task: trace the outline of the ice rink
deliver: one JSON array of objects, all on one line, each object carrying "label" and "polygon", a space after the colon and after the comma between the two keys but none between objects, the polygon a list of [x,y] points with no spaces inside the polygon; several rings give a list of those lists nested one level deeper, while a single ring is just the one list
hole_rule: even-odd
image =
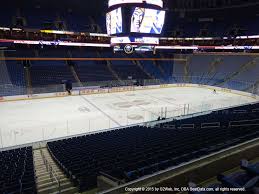
[{"label": "ice rink", "polygon": [[[191,113],[226,107],[256,101],[252,97],[224,92],[217,92],[215,95],[212,90],[204,88],[196,88],[185,87],[181,88],[173,88],[155,89],[115,93],[65,97],[7,102],[0,102],[0,125],[1,147],[6,147],[50,139],[79,134],[128,125],[132,124],[141,123],[154,120],[166,112],[167,117],[178,116],[187,113]],[[190,107],[187,109],[183,107]]]}]

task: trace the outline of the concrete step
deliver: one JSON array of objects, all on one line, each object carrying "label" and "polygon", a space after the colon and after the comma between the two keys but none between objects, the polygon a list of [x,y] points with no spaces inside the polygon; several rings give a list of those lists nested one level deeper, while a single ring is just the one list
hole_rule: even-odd
[{"label": "concrete step", "polygon": [[[44,164],[40,165],[35,165],[35,169],[39,171],[43,171],[46,170],[46,165]],[[53,166],[55,165],[51,164],[52,168],[56,170],[57,170],[61,169],[57,166]]]},{"label": "concrete step", "polygon": [[53,181],[50,177],[49,172],[47,172],[46,165],[44,164],[42,155],[43,153],[44,157],[56,172],[60,179],[61,187],[61,193],[68,194],[73,194],[78,193],[78,189],[75,187],[73,185],[69,178],[66,177],[66,176],[53,159],[51,155],[47,149],[45,148],[46,149],[42,149],[42,154],[40,150],[35,150],[33,154],[36,173],[37,178],[36,180],[37,186],[37,190],[39,194],[56,194],[60,191],[58,191],[58,186],[54,178]]},{"label": "concrete step", "polygon": [[35,164],[34,167],[35,165],[35,169],[40,168],[42,168],[46,165],[44,164]]},{"label": "concrete step", "polygon": [[39,163],[43,162],[43,158],[38,159],[34,158],[34,163]]},{"label": "concrete step", "polygon": [[41,157],[33,157],[35,162],[43,161],[43,158]]},{"label": "concrete step", "polygon": [[[47,169],[45,165],[41,165],[43,166],[37,166],[39,167],[35,170],[39,173],[42,173],[47,171]],[[52,165],[52,169],[58,172],[62,172],[63,174],[63,172],[59,167],[55,166]]]},{"label": "concrete step", "polygon": [[[42,180],[47,179],[51,176],[48,174],[40,176],[35,175],[37,176],[37,180],[41,181]],[[60,179],[66,178],[67,177],[63,174],[59,175]]]},{"label": "concrete step", "polygon": [[[34,162],[34,163],[36,167],[39,166],[45,165],[43,161],[41,162]],[[56,166],[56,163],[52,161],[47,160],[49,161],[47,162],[51,165]]]},{"label": "concrete step", "polygon": [[42,156],[41,153],[35,154],[37,153],[33,153],[33,156],[36,157],[41,157]]},{"label": "concrete step", "polygon": [[39,151],[38,153],[34,152],[33,151],[33,155],[37,157],[41,156],[42,155]]},{"label": "concrete step", "polygon": [[[39,177],[47,175],[49,175],[49,173],[45,168],[45,171],[40,171],[36,170],[36,175]],[[57,175],[63,175],[63,172],[59,171],[56,171]]]},{"label": "concrete step", "polygon": [[[64,194],[79,194],[78,191],[79,190],[75,187],[69,187],[69,188],[61,190],[61,193]],[[52,192],[54,193],[48,193],[51,194],[57,194],[57,192]]]},{"label": "concrete step", "polygon": [[40,153],[42,149],[43,150],[47,150],[46,146],[45,148],[37,149],[33,151],[36,153]]},{"label": "concrete step", "polygon": [[48,153],[44,153],[44,155],[45,157],[50,159],[53,160],[53,157]]},{"label": "concrete step", "polygon": [[40,155],[42,153],[39,151],[34,151],[33,154],[36,155]]},{"label": "concrete step", "polygon": [[[38,173],[42,173],[47,171],[47,169],[45,165],[41,165],[43,166],[38,166],[36,170]],[[52,166],[52,169],[58,172],[63,172],[60,168],[56,166]]]},{"label": "concrete step", "polygon": [[[48,157],[52,157],[50,153],[46,150],[47,151],[43,151],[42,154],[47,157],[48,155]],[[36,156],[42,155],[40,154],[36,154]]]},{"label": "concrete step", "polygon": [[[38,185],[43,184],[44,184],[52,181],[50,177],[45,178],[47,179],[38,179],[36,180],[37,184],[40,184]],[[60,183],[61,182],[71,181],[66,177],[64,177],[60,179]]]},{"label": "concrete step", "polygon": [[[34,163],[37,164],[44,164],[43,159],[39,160],[34,160]],[[54,164],[56,165],[55,161],[51,160],[53,159],[45,158],[49,163]]]},{"label": "concrete step", "polygon": [[34,154],[34,158],[38,159],[42,158],[42,155],[40,154],[38,155]]},{"label": "concrete step", "polygon": [[[46,184],[46,187],[38,188],[38,194],[42,194],[57,193],[58,191],[58,186],[57,184],[54,184],[50,185],[47,186]],[[73,192],[77,192],[77,188],[73,187],[72,183],[68,183],[70,182],[61,184],[61,188],[60,186],[62,192],[60,193],[63,193],[64,191],[64,193],[69,191],[69,193]]]},{"label": "concrete step", "polygon": [[[37,160],[42,160],[44,158],[41,156],[34,156],[34,159]],[[53,160],[54,159],[50,156],[46,154],[44,154],[44,157],[47,159]]]},{"label": "concrete step", "polygon": [[47,166],[43,163],[44,164],[37,164],[33,165],[35,166],[35,169],[41,169],[46,167]]},{"label": "concrete step", "polygon": [[37,187],[38,191],[47,189],[48,188],[54,187],[55,185],[55,188],[57,183],[55,182],[50,181],[46,183],[38,184]]},{"label": "concrete step", "polygon": [[[52,156],[46,153],[43,153],[43,154],[45,158],[48,158],[52,159]],[[43,158],[43,156],[41,155],[34,155],[34,158],[40,159],[38,158]]]},{"label": "concrete step", "polygon": [[[52,181],[45,183],[38,184],[37,189],[38,187],[38,191],[39,190],[46,188],[49,188],[53,186],[57,185],[57,181],[56,183],[53,179],[53,183]],[[71,182],[67,179],[66,181],[61,182],[61,187],[62,189],[67,188],[73,186]]]}]

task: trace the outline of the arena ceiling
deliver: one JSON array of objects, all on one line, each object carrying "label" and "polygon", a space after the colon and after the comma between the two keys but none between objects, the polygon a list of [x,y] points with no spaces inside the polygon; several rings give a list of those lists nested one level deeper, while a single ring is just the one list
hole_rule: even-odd
[{"label": "arena ceiling", "polygon": [[[164,0],[164,2],[167,8],[172,9],[197,9],[216,8],[223,8],[237,6],[243,6],[259,4],[259,0]],[[84,8],[88,10],[92,8],[102,8],[107,6],[107,4],[108,0],[96,0],[92,1],[86,0],[54,0],[56,1],[50,0],[12,0],[8,1],[11,2],[15,1],[17,5],[22,4],[24,5],[29,4],[33,2],[33,4],[37,4],[62,7],[70,6],[80,8]]]},{"label": "arena ceiling", "polygon": [[193,10],[214,9],[221,9],[237,7],[246,7],[253,6],[259,4],[259,0],[164,0],[168,8],[175,10],[184,10],[188,11]]},{"label": "arena ceiling", "polygon": [[[17,8],[20,7],[44,7],[50,9],[59,9],[57,10],[66,9],[75,10],[78,12],[82,11],[85,15],[85,12],[89,13],[89,15],[100,15],[100,13],[104,13],[107,7],[108,1],[109,0],[52,0],[10,0],[5,2],[5,5],[13,6],[15,4]],[[191,11],[222,10],[232,8],[246,8],[245,12],[249,12],[247,10],[248,7],[252,9],[259,8],[259,0],[164,0],[165,9],[176,12],[180,11],[187,11],[185,12]]]}]

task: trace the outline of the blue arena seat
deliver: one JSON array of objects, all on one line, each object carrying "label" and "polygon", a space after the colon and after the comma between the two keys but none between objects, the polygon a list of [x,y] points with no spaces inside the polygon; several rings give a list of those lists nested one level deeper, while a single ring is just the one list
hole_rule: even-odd
[{"label": "blue arena seat", "polygon": [[242,160],[241,163],[241,169],[244,169],[247,173],[252,174],[258,176],[259,176],[259,163],[249,164],[250,163],[246,160]]},{"label": "blue arena seat", "polygon": [[253,189],[254,187],[258,185],[259,181],[259,176],[251,176],[247,174],[244,172],[239,172],[227,176],[221,175],[221,174],[217,176],[218,181],[222,182],[222,184],[224,187],[233,188],[244,188],[248,191]]},{"label": "blue arena seat", "polygon": [[1,185],[0,189],[1,193],[7,194],[12,193],[24,193],[33,194],[37,193],[36,189],[35,176],[34,168],[32,151],[32,147],[23,147],[25,148],[21,148],[13,150],[4,151],[0,152],[0,185]]}]

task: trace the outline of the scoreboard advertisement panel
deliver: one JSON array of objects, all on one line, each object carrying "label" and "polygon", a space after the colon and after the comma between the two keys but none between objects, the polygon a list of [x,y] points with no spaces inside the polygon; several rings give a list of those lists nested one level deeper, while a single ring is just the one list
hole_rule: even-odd
[{"label": "scoreboard advertisement panel", "polygon": [[155,45],[159,45],[159,38],[155,37],[112,37],[111,40],[111,45],[124,44],[144,44]]},{"label": "scoreboard advertisement panel", "polygon": [[123,32],[122,13],[121,8],[117,8],[119,9],[112,10],[112,11],[107,13],[106,16],[106,20],[107,34],[110,35],[115,34],[119,34]]},{"label": "scoreboard advertisement panel", "polygon": [[131,20],[131,32],[137,33],[156,34],[161,34],[164,25],[165,15],[165,11],[161,10],[150,9],[138,7],[136,7],[132,9]]}]

